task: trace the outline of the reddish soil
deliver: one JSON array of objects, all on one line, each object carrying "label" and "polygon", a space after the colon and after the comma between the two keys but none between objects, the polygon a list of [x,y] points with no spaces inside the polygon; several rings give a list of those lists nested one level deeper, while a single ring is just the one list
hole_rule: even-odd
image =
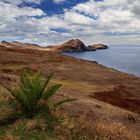
[{"label": "reddish soil", "polygon": [[89,96],[97,99],[111,104],[116,106],[121,107],[134,112],[140,113],[140,98],[139,98],[136,96],[135,96],[128,91],[127,92],[127,87],[125,86],[120,86],[122,85],[115,87],[113,90],[109,91],[107,91],[95,92],[94,95],[91,95]]}]

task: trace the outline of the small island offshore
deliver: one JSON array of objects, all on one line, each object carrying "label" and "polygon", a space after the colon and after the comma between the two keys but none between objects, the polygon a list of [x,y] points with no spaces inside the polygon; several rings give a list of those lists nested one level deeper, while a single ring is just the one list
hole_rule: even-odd
[{"label": "small island offshore", "polygon": [[[0,44],[0,80],[2,84],[0,84],[0,102],[1,106],[0,111],[1,111],[0,120],[0,139],[3,140],[30,139],[45,140],[49,139],[53,140],[94,140],[98,139],[113,140],[139,140],[140,138],[140,78],[133,75],[124,73],[114,69],[103,66],[94,61],[89,61],[71,57],[58,52],[75,52],[94,51],[108,48],[108,46],[103,44],[94,44],[87,46],[79,39],[74,39],[59,45],[43,47],[36,44],[23,43],[15,41],[13,42],[2,41]],[[60,117],[57,124],[53,122],[49,121],[46,122],[44,117],[43,117],[38,114],[30,119],[17,116],[16,120],[12,113],[12,119],[8,120],[8,116],[10,112],[14,113],[15,111],[12,107],[15,102],[3,85],[3,83],[6,87],[17,88],[17,85],[22,78],[20,80],[20,74],[25,69],[34,73],[41,71],[46,79],[52,71],[54,73],[53,78],[50,82],[50,85],[57,84],[62,84],[62,87],[53,98],[54,102],[60,99],[73,99],[76,101],[68,102],[61,106],[56,110],[51,110],[51,115]],[[37,104],[44,104],[42,100]],[[18,109],[21,108],[19,104]],[[51,118],[47,118],[48,121]]]}]

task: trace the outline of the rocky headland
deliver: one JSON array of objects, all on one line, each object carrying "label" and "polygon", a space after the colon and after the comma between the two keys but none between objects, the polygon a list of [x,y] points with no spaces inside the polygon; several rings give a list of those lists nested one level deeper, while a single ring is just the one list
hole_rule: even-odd
[{"label": "rocky headland", "polygon": [[0,43],[0,47],[1,46],[8,48],[12,48],[25,49],[23,48],[30,49],[42,50],[46,51],[59,52],[80,52],[91,51],[95,51],[99,49],[106,49],[109,47],[103,44],[94,44],[87,46],[80,40],[78,39],[73,39],[71,40],[70,40],[66,42],[59,45],[54,45],[54,46],[52,45],[44,47],[36,44],[24,43],[23,43],[16,41],[11,42],[3,41]]},{"label": "rocky headland", "polygon": [[78,39],[73,39],[71,40],[66,42],[59,45],[51,46],[47,46],[47,47],[59,52],[78,52],[91,51],[95,51],[99,49],[107,49],[108,47],[107,45],[101,44],[94,44],[87,46],[80,40]]}]

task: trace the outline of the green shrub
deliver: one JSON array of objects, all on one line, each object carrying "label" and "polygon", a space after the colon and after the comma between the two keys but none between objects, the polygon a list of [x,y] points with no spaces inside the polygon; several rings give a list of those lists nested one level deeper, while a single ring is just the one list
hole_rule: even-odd
[{"label": "green shrub", "polygon": [[[33,117],[40,112],[45,108],[45,112],[47,109],[48,113],[49,113],[51,109],[55,109],[58,106],[66,102],[72,101],[76,99],[65,99],[61,101],[54,103],[50,103],[50,99],[58,90],[62,85],[63,84],[56,84],[49,87],[48,88],[48,84],[51,79],[53,75],[54,74],[50,74],[46,80],[42,74],[43,73],[38,72],[33,75],[30,73],[26,71],[21,72],[19,88],[15,90],[13,90],[9,89],[6,85],[1,82],[2,85],[7,89],[20,105],[20,111],[24,117],[31,118]],[[43,105],[39,104],[42,100],[44,103]]]}]

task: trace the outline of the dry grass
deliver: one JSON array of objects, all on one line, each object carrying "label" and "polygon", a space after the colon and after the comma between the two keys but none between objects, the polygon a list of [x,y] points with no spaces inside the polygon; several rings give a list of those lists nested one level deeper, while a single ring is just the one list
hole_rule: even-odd
[{"label": "dry grass", "polygon": [[20,69],[24,67],[24,65],[20,64],[3,64],[5,65],[0,65],[0,69],[8,69],[15,70]]},{"label": "dry grass", "polygon": [[70,139],[75,140],[139,140],[140,138],[139,134],[139,130],[135,129],[136,130],[129,128],[121,122],[112,121],[112,122],[102,119],[95,119],[95,120],[88,116],[89,112],[85,113],[82,114],[78,116],[70,116],[69,114],[65,114],[65,118],[63,123],[59,126],[58,133],[59,131],[66,134]]},{"label": "dry grass", "polygon": [[127,139],[132,140],[136,140],[140,139],[138,130],[134,132],[134,131],[127,128],[128,127],[123,124],[124,123],[118,122],[109,122],[104,120],[100,121],[102,120],[98,121],[96,121],[94,122],[92,128],[93,126],[95,130],[96,129],[98,133],[99,133],[103,136],[107,138],[106,139],[116,140],[120,140],[120,139],[124,140]]},{"label": "dry grass", "polygon": [[[82,100],[78,102],[74,104],[75,103],[69,103],[65,106],[63,107],[66,109],[61,108],[57,110],[56,111],[53,115],[58,117],[59,119],[59,123],[55,126],[53,130],[49,129],[48,125],[45,120],[45,119],[41,117],[37,117],[33,119],[29,120],[24,120],[24,119],[16,121],[15,123],[1,127],[0,128],[0,140],[139,140],[140,138],[139,133],[139,129],[134,128],[134,124],[131,130],[131,125],[127,124],[126,124],[121,120],[114,120],[116,119],[111,120],[111,116],[113,119],[116,116],[114,115],[119,113],[119,108],[115,111],[113,107],[114,106],[108,105],[109,111],[100,104],[99,103],[97,107],[96,105],[95,107],[96,103],[91,101],[86,103]],[[0,116],[5,115],[3,114],[8,114],[13,109],[7,104],[9,101],[9,94],[5,89],[1,87],[0,90],[0,105],[1,103],[0,110],[1,112]],[[86,107],[85,108],[86,104],[90,105],[94,104],[93,108],[94,108],[92,112],[88,106]],[[104,114],[104,117],[98,115],[98,110]],[[106,118],[105,115],[105,110],[106,112]],[[85,106],[81,105],[81,101],[83,105]],[[123,116],[124,118],[127,116]],[[111,115],[112,112],[112,116]]]},{"label": "dry grass", "polygon": [[96,90],[96,86],[94,87],[95,86],[91,86],[83,84],[76,82],[71,81],[69,80],[70,81],[66,80],[60,80],[56,79],[51,81],[53,82],[51,83],[58,83],[63,84],[64,87],[68,87],[68,88],[81,92],[82,92],[86,93],[84,92],[89,93],[97,91]]}]

